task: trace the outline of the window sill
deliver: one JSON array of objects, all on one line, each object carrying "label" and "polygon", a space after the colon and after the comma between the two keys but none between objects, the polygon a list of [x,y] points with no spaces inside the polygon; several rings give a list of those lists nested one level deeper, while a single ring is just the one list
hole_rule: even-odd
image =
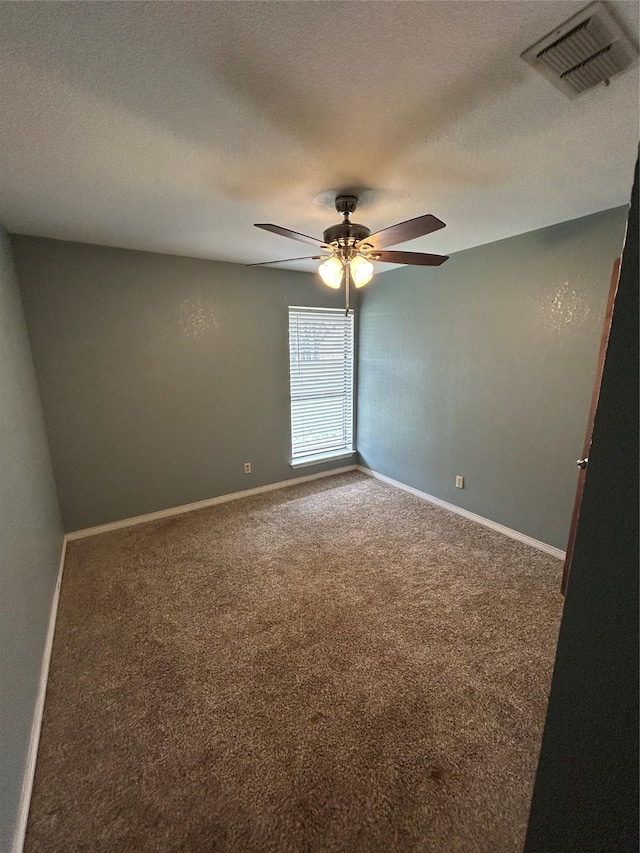
[{"label": "window sill", "polygon": [[356,452],[355,450],[351,451],[345,451],[333,452],[298,458],[290,463],[291,469],[296,469],[308,467],[326,462],[340,459],[344,459],[355,456]]}]

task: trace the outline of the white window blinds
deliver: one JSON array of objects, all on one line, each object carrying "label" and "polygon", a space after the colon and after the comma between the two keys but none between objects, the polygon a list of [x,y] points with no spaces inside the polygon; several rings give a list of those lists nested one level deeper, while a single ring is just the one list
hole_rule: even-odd
[{"label": "white window blinds", "polygon": [[289,322],[292,462],[307,457],[336,454],[353,451],[353,314],[339,309],[318,309],[289,307]]}]

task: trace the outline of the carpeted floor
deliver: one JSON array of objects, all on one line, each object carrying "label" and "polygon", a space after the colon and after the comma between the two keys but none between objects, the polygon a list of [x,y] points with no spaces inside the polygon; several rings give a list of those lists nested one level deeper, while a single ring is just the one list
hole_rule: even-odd
[{"label": "carpeted floor", "polygon": [[193,853],[401,853],[516,853],[522,848],[561,611],[560,561],[364,476],[350,473],[71,543],[68,547],[26,845],[27,853],[186,851]]}]

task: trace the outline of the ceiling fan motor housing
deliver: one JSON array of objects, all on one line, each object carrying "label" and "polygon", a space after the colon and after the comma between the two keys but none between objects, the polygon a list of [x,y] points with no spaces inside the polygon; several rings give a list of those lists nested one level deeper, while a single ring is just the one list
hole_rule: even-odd
[{"label": "ceiling fan motor housing", "polygon": [[352,195],[338,195],[335,200],[336,211],[344,216],[344,221],[327,229],[323,233],[324,242],[329,245],[336,244],[343,248],[349,247],[362,240],[370,235],[370,230],[364,226],[356,223],[352,223],[349,219],[349,215],[355,212],[357,205],[357,197]]},{"label": "ceiling fan motor housing", "polygon": [[323,242],[329,245],[336,243],[342,246],[353,245],[369,236],[371,232],[365,226],[351,222],[347,219],[341,223],[330,227],[323,232]]}]

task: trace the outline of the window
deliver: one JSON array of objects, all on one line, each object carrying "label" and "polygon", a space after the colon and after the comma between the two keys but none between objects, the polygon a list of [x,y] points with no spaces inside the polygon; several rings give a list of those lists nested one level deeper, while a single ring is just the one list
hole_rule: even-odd
[{"label": "window", "polygon": [[354,331],[353,314],[336,309],[289,307],[289,322],[292,459],[293,466],[342,455],[353,453],[353,375]]}]

